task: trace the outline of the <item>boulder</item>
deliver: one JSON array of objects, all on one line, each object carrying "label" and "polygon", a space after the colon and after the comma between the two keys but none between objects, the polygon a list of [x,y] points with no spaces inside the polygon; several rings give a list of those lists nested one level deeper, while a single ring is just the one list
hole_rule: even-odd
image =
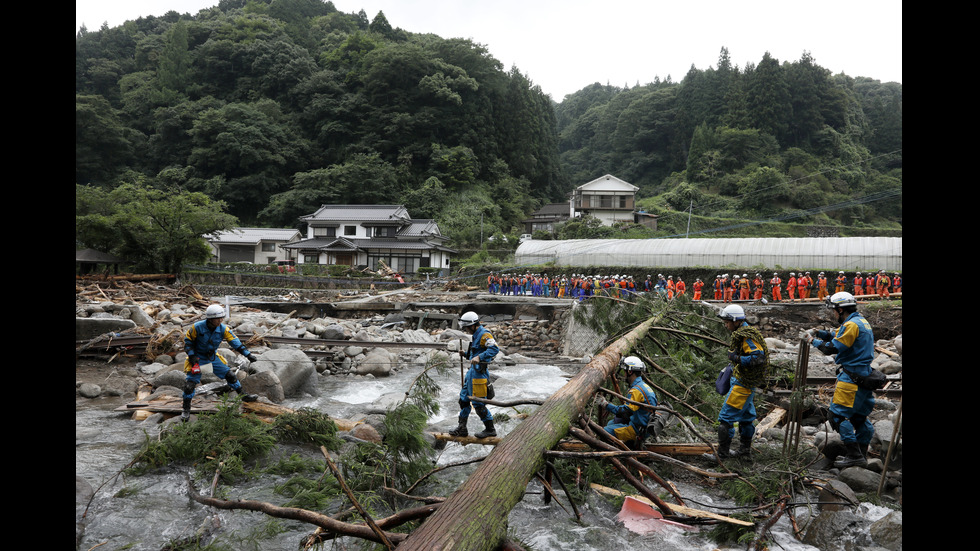
[{"label": "boulder", "polygon": [[274,371],[268,370],[264,371],[260,371],[247,377],[241,381],[243,390],[247,393],[260,395],[265,397],[274,403],[283,403],[285,396],[282,383]]},{"label": "boulder", "polygon": [[133,329],[138,325],[131,320],[112,317],[99,317],[95,318],[91,317],[85,318],[76,317],[76,341],[87,341],[108,333],[118,333]]},{"label": "boulder", "polygon": [[394,366],[391,354],[386,350],[382,348],[373,348],[368,351],[357,365],[354,372],[359,375],[371,375],[377,377],[385,377],[389,376]]},{"label": "boulder", "polygon": [[892,511],[882,518],[874,522],[870,528],[870,534],[873,541],[878,545],[892,551],[901,551],[902,547],[902,511]]},{"label": "boulder", "polygon": [[78,388],[78,394],[83,397],[88,398],[96,398],[100,396],[102,392],[101,386],[91,383],[82,383]]},{"label": "boulder", "polygon": [[850,511],[823,511],[809,524],[803,537],[802,542],[824,551],[854,551],[859,548],[873,545],[868,529],[870,521]]},{"label": "boulder", "polygon": [[320,337],[326,340],[342,340],[347,338],[344,328],[338,324],[332,324],[325,327],[320,335]]},{"label": "boulder", "polygon": [[271,371],[275,373],[286,397],[297,397],[306,394],[313,396],[319,396],[317,373],[314,362],[302,350],[286,347],[265,351],[255,363],[251,365],[255,372]]}]

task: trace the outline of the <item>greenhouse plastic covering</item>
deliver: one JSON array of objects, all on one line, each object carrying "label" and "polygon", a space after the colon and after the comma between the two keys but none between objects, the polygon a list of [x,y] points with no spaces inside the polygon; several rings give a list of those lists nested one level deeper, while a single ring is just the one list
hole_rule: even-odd
[{"label": "greenhouse plastic covering", "polygon": [[519,246],[514,257],[517,265],[535,265],[551,263],[557,266],[594,266],[717,267],[759,267],[789,269],[808,269],[873,270],[902,271],[902,238],[890,237],[849,237],[845,238],[733,238],[715,239],[693,238],[661,239],[593,239],[571,240],[528,240]]}]

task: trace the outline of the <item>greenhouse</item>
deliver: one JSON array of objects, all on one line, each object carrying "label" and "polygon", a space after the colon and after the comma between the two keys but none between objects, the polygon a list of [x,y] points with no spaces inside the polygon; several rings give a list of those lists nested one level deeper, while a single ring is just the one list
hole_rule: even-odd
[{"label": "greenhouse", "polygon": [[646,239],[528,240],[521,244],[514,255],[517,265],[537,265],[551,263],[556,266],[582,267],[586,266],[687,267],[707,266],[716,267],[790,267],[804,269],[876,270],[902,271],[902,237],[849,237],[845,238],[736,238],[712,239],[694,238]]}]

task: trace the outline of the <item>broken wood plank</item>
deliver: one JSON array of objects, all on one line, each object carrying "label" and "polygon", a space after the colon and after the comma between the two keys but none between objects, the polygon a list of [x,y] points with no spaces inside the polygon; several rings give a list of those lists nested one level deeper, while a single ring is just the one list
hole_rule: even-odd
[{"label": "broken wood plank", "polygon": [[766,430],[778,426],[785,418],[788,412],[784,408],[775,407],[757,426],[755,431],[761,434]]},{"label": "broken wood plank", "polygon": [[[697,518],[706,518],[743,526],[754,526],[754,523],[737,519],[714,513],[676,504],[666,503],[672,512],[682,515]],[[592,482],[589,486],[600,493],[615,497],[625,497],[628,495],[613,488],[606,487]],[[652,506],[656,506],[651,501],[642,496],[635,495],[631,495],[631,497]]]}]

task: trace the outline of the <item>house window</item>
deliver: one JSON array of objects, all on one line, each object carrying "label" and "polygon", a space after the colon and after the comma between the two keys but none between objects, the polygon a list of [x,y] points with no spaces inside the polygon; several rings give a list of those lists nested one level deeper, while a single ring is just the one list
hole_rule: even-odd
[{"label": "house window", "polygon": [[353,225],[345,225],[344,228],[344,235],[347,236],[356,236],[357,232],[356,231],[357,226]]},{"label": "house window", "polygon": [[600,207],[603,208],[611,208],[612,206],[612,196],[605,195],[600,197]]},{"label": "house window", "polygon": [[261,247],[261,251],[264,252],[275,252],[275,243],[271,242],[262,242]]},{"label": "house window", "polygon": [[336,227],[313,227],[313,233],[314,237],[336,237]]},{"label": "house window", "polygon": [[619,197],[619,208],[627,208],[629,196],[623,195]]},{"label": "house window", "polygon": [[374,230],[374,237],[388,237],[394,235],[394,228],[386,227],[376,227]]},{"label": "house window", "polygon": [[304,253],[303,256],[304,260],[304,264],[319,264],[319,255],[315,253]]}]

